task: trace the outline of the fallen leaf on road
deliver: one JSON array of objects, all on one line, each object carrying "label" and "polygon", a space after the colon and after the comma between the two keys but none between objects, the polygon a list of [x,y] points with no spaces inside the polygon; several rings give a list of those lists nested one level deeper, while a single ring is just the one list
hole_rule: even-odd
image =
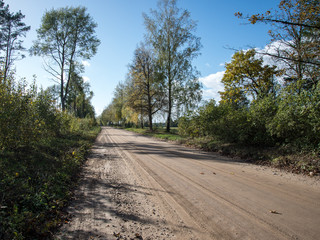
[{"label": "fallen leaf on road", "polygon": [[202,171],[200,174],[204,175],[204,173]]},{"label": "fallen leaf on road", "polygon": [[115,233],[114,231],[113,235],[119,239],[121,236],[120,231],[119,233]]},{"label": "fallen leaf on road", "polygon": [[214,175],[217,175],[215,174],[217,173],[213,172]]},{"label": "fallen leaf on road", "polygon": [[139,239],[143,239],[141,235],[138,233],[137,234],[136,232],[135,237]]},{"label": "fallen leaf on road", "polygon": [[270,213],[275,214],[281,214],[281,213],[275,210],[270,210]]}]

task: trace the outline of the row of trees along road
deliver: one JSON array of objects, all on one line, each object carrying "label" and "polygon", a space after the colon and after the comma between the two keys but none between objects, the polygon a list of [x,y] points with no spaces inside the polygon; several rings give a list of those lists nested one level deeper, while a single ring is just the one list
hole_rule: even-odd
[{"label": "row of trees along road", "polygon": [[201,99],[201,85],[198,79],[199,74],[192,64],[192,60],[199,55],[201,46],[200,39],[194,35],[196,28],[196,24],[190,17],[190,13],[177,7],[176,0],[163,0],[158,2],[158,10],[151,10],[150,15],[144,13],[143,15],[146,31],[145,38],[145,42],[140,44],[135,51],[133,61],[130,65],[127,80],[123,83],[119,83],[115,91],[113,101],[103,112],[101,118],[103,122],[121,122],[122,124],[130,122],[140,123],[143,128],[143,118],[147,116],[150,130],[153,130],[152,119],[154,114],[160,111],[167,114],[166,129],[169,133],[173,117],[173,111],[179,112],[193,109]]},{"label": "row of trees along road", "polygon": [[47,69],[58,83],[46,90],[38,89],[35,82],[31,86],[23,79],[17,81],[14,71],[14,65],[16,61],[24,57],[26,50],[23,46],[23,39],[30,28],[23,22],[24,16],[20,11],[15,13],[10,12],[9,6],[0,0],[0,239],[47,239],[52,237],[52,233],[62,222],[62,212],[71,196],[76,177],[90,148],[92,142],[100,130],[96,123],[94,110],[90,102],[92,95],[88,84],[84,82],[80,74],[83,69],[80,64],[80,60],[89,58],[95,54],[99,41],[95,36],[94,31],[96,25],[87,13],[85,7],[53,9],[45,13],[42,19],[42,23],[38,31],[38,37],[30,51],[34,54],[44,56],[47,62]]}]

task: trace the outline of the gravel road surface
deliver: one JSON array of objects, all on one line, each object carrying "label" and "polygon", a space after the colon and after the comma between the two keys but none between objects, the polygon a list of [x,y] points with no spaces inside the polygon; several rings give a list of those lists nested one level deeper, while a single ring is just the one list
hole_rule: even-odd
[{"label": "gravel road surface", "polygon": [[123,130],[104,127],[98,137],[83,171],[79,187],[75,194],[75,198],[68,209],[70,221],[63,225],[56,235],[55,239],[193,239],[296,239],[320,239],[320,190],[319,177],[307,177],[286,173],[270,168],[248,164],[213,153],[207,153],[187,148],[177,144],[160,141]]}]

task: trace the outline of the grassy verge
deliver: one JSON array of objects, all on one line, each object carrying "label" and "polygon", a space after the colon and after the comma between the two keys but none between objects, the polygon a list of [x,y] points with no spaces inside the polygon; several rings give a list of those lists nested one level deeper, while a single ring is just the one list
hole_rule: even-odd
[{"label": "grassy verge", "polygon": [[238,158],[246,162],[262,165],[266,165],[286,170],[290,172],[307,174],[316,175],[320,175],[320,157],[317,153],[310,151],[300,151],[287,147],[259,147],[226,143],[215,140],[209,137],[195,138],[191,138],[180,136],[177,129],[174,128],[170,133],[165,132],[165,129],[157,129],[156,131],[152,132],[146,129],[127,128],[126,130],[153,137],[177,142],[189,146],[211,152],[219,152],[221,155]]},{"label": "grassy verge", "polygon": [[183,137],[178,134],[178,130],[176,128],[172,128],[170,133],[169,131],[169,133],[164,130],[166,129],[160,128],[155,129],[152,133],[149,129],[133,128],[126,128],[126,130],[138,133],[144,135],[153,137],[158,138],[164,140],[174,141],[179,142],[184,142],[185,139],[187,139]]},{"label": "grassy verge", "polygon": [[50,238],[52,230],[59,226],[63,220],[63,210],[72,195],[72,191],[75,186],[78,174],[93,142],[100,130],[99,126],[86,131],[79,131],[63,135],[41,139],[37,143],[27,147],[22,147],[13,151],[6,151],[0,152],[0,239],[41,239]]},{"label": "grassy verge", "polygon": [[218,152],[222,155],[239,158],[246,162],[262,165],[266,165],[285,170],[290,172],[302,174],[315,175],[320,175],[320,156],[316,152],[304,150],[298,150],[288,146],[269,147],[261,146],[253,146],[237,144],[226,143],[209,138],[194,138],[186,140],[185,144],[192,146],[205,150],[205,151]]}]

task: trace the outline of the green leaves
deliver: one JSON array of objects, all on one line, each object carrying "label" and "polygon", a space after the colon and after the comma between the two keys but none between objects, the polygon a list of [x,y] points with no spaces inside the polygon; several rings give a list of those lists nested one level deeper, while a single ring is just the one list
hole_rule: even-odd
[{"label": "green leaves", "polygon": [[[190,13],[186,10],[179,9],[175,0],[163,0],[159,2],[157,10],[152,10],[150,16],[144,14],[145,26],[147,31],[146,40],[153,48],[157,62],[158,70],[164,78],[167,102],[166,112],[168,112],[167,125],[167,131],[170,131],[171,114],[174,107],[179,108],[183,106],[188,110],[195,106],[199,101],[201,97],[201,86],[198,80],[198,73],[192,65],[192,61],[200,54],[201,45],[200,40],[194,33],[196,29],[196,23],[190,17]],[[186,96],[185,98],[180,96]]]},{"label": "green leaves", "polygon": [[80,59],[89,59],[96,54],[100,41],[95,35],[95,28],[98,26],[86,12],[86,8],[82,7],[64,7],[66,8],[54,9],[46,12],[42,19],[41,27],[37,30],[38,38],[34,43],[30,51],[32,54],[46,57],[48,61],[46,64],[46,69],[60,84],[60,101],[63,110],[65,110],[69,90],[74,73],[79,74],[82,70],[79,63]]},{"label": "green leaves", "polygon": [[264,97],[271,93],[274,93],[275,85],[275,76],[280,72],[276,70],[276,66],[263,65],[263,61],[262,58],[257,58],[256,53],[254,49],[251,49],[246,52],[242,51],[237,52],[233,55],[231,63],[226,63],[226,70],[222,80],[222,82],[224,85],[224,92],[220,92],[221,96],[221,103],[232,103],[236,105],[244,105],[248,103],[248,97],[253,98],[251,99],[256,100]]},{"label": "green leaves", "polygon": [[[47,92],[42,91],[38,93],[35,84],[28,87],[25,82],[14,83],[14,78],[0,85],[0,208],[0,239],[44,239],[52,229],[58,225],[60,212],[69,196],[71,187],[74,182],[74,178],[84,160],[90,146],[90,142],[94,139],[98,132],[94,118],[78,119],[67,113],[57,110],[51,95]],[[2,76],[0,73],[0,81]]]},{"label": "green leaves", "polygon": [[22,46],[23,41],[19,38],[25,37],[27,32],[30,30],[30,26],[28,26],[22,21],[25,16],[21,12],[11,13],[9,9],[9,5],[5,5],[2,0],[0,2],[0,50],[1,68],[0,68],[3,73],[3,80],[5,83],[8,77],[9,79],[10,71],[14,61],[24,58],[24,54],[20,53],[26,49]]}]

